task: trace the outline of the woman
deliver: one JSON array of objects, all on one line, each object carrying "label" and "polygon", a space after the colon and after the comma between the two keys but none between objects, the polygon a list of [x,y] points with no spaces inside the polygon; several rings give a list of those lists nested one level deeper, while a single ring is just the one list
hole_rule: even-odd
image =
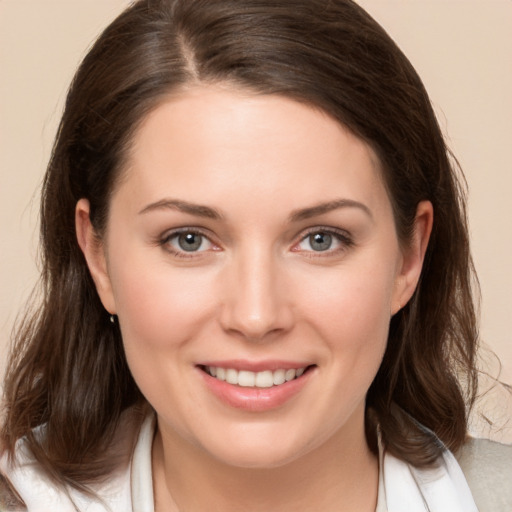
[{"label": "woman", "polygon": [[[472,511],[478,508],[467,481],[475,464],[468,455],[467,415],[476,393],[476,322],[470,288],[472,273],[463,196],[425,90],[411,65],[389,37],[364,11],[351,1],[148,0],[136,2],[107,28],[86,57],[73,81],[44,185],[41,211],[44,305],[21,326],[6,380],[2,467],[6,508],[36,510],[243,510]],[[496,467],[494,496],[507,501],[505,483]],[[472,463],[462,470],[452,453]]]}]

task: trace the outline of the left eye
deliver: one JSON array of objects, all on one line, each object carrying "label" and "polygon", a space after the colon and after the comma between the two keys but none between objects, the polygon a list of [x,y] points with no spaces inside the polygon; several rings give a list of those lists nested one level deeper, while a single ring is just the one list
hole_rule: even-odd
[{"label": "left eye", "polygon": [[342,244],[341,235],[339,235],[325,231],[316,231],[310,233],[301,240],[297,247],[300,250],[306,251],[323,252],[339,248]]},{"label": "left eye", "polygon": [[166,243],[170,245],[174,250],[181,252],[198,252],[207,250],[212,248],[212,243],[202,234],[194,232],[183,232],[172,235],[167,239]]}]

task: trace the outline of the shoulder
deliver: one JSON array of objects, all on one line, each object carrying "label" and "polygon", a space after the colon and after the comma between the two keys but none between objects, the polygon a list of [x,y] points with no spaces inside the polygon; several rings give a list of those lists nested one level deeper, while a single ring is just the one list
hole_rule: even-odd
[{"label": "shoulder", "polygon": [[484,439],[469,438],[461,450],[457,453],[456,457],[468,483],[480,512],[510,512],[512,508],[512,445],[503,444]]},{"label": "shoulder", "polygon": [[74,510],[131,510],[130,475],[132,454],[138,426],[130,414],[125,414],[120,424],[108,454],[110,460],[116,460],[115,467],[106,477],[94,484],[87,485],[88,493],[84,493],[71,486],[56,484],[44,468],[35,459],[25,439],[21,439],[17,442],[14,456],[12,460],[5,453],[0,455],[0,512],[16,512],[21,511],[36,512],[49,511],[56,512]]},{"label": "shoulder", "polygon": [[35,460],[25,440],[21,439],[17,442],[14,456],[12,460],[4,453],[0,459],[0,511],[5,512],[32,511],[36,512],[47,510],[54,512],[73,510],[74,503],[68,487],[56,484],[41,465]]},{"label": "shoulder", "polygon": [[26,509],[25,505],[21,499],[17,494],[11,484],[7,479],[7,478],[0,473],[0,510],[8,512],[11,511],[25,511]]}]

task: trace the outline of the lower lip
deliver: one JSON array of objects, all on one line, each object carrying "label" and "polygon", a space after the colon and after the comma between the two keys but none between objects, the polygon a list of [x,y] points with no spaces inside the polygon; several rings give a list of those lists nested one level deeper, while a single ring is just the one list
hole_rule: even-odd
[{"label": "lower lip", "polygon": [[262,412],[274,409],[284,405],[302,390],[303,388],[310,379],[313,372],[311,368],[301,376],[277,386],[273,386],[269,388],[244,387],[227,383],[215,378],[199,368],[198,369],[206,385],[211,392],[224,403],[231,407],[252,412]]}]

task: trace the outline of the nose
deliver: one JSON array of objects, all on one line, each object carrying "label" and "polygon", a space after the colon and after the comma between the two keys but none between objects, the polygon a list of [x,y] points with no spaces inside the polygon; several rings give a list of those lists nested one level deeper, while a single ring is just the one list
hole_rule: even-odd
[{"label": "nose", "polygon": [[292,328],[294,320],[291,291],[287,287],[282,265],[270,254],[251,250],[244,256],[240,255],[226,271],[228,275],[223,276],[224,297],[220,321],[223,329],[228,332],[236,334],[250,341],[261,341],[269,339],[288,331]]}]

